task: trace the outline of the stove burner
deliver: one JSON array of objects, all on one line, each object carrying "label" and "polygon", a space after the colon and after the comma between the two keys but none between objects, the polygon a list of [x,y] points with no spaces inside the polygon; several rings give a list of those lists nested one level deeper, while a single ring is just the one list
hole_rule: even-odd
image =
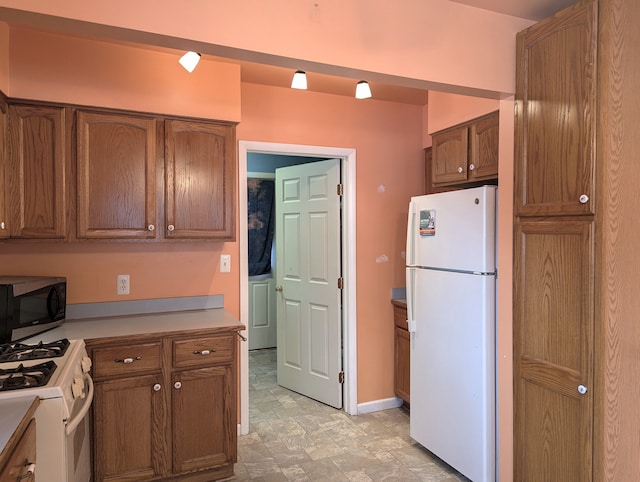
[{"label": "stove burner", "polygon": [[56,364],[52,360],[36,365],[25,367],[21,364],[16,368],[8,369],[0,369],[0,391],[4,391],[40,387],[45,386],[56,368]]},{"label": "stove burner", "polygon": [[70,344],[69,340],[65,338],[51,343],[45,343],[41,342],[35,345],[30,345],[21,343],[17,343],[0,345],[0,362],[4,362],[30,360],[59,357],[63,356]]}]

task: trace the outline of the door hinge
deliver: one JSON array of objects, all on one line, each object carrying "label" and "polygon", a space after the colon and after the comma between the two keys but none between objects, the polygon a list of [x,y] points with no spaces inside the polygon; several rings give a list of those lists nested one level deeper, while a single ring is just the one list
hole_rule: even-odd
[{"label": "door hinge", "polygon": [[344,371],[340,371],[342,372],[339,372],[338,379],[339,383],[342,384],[344,383]]},{"label": "door hinge", "polygon": [[339,289],[343,289],[343,278],[341,277],[339,277],[337,281],[338,290]]},{"label": "door hinge", "polygon": [[338,184],[337,187],[337,195],[342,197],[344,189],[343,188],[343,184]]}]

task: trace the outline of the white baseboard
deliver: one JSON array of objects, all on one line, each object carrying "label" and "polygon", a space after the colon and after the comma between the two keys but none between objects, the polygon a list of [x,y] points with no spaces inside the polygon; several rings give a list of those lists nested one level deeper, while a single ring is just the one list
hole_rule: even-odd
[{"label": "white baseboard", "polygon": [[[397,397],[393,397],[391,398],[385,399],[362,403],[357,405],[358,415],[396,408],[402,406],[403,402],[401,398]],[[243,434],[242,425],[241,423],[237,423],[237,432],[238,436],[245,435],[248,433],[248,423],[247,426],[247,433]]]},{"label": "white baseboard", "polygon": [[358,405],[358,414],[363,414],[400,407],[403,403],[402,399],[398,397],[394,397],[385,399],[362,403]]}]

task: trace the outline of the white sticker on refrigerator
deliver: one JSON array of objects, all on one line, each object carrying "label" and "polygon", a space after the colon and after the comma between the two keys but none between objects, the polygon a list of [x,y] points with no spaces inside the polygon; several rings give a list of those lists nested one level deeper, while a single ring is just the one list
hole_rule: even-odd
[{"label": "white sticker on refrigerator", "polygon": [[436,214],[435,209],[429,209],[427,210],[421,210],[420,213],[419,232],[420,236],[434,236],[436,231]]}]

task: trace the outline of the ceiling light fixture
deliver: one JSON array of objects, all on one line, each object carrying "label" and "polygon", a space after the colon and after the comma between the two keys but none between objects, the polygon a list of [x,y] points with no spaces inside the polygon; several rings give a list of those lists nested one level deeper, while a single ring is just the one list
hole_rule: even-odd
[{"label": "ceiling light fixture", "polygon": [[359,81],[356,86],[355,97],[358,99],[364,99],[372,97],[372,95],[370,87],[367,81]]},{"label": "ceiling light fixture", "polygon": [[189,51],[180,58],[179,62],[187,71],[191,73],[195,68],[200,60],[201,56],[199,53],[193,51]]},{"label": "ceiling light fixture", "polygon": [[291,85],[291,88],[305,90],[307,89],[307,80],[305,71],[297,70],[294,74]]}]

